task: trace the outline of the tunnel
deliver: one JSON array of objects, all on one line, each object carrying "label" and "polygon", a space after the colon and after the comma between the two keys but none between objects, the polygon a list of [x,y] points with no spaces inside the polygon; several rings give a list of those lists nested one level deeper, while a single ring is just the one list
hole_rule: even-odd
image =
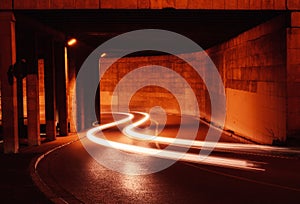
[{"label": "tunnel", "polygon": [[[53,140],[58,135],[66,135],[79,129],[84,129],[90,121],[76,121],[76,115],[84,115],[84,109],[80,108],[80,96],[76,95],[76,77],[83,63],[93,50],[108,40],[130,31],[146,29],[160,29],[175,32],[190,39],[199,45],[211,59],[218,70],[224,86],[226,95],[226,117],[224,125],[225,130],[240,138],[261,144],[283,144],[290,140],[296,140],[299,133],[299,98],[297,93],[298,81],[297,47],[299,14],[293,10],[294,3],[289,3],[290,10],[280,4],[262,5],[258,8],[253,5],[240,9],[238,5],[223,5],[212,4],[202,8],[197,4],[150,4],[145,8],[141,7],[137,9],[122,5],[111,5],[103,3],[100,10],[93,4],[83,6],[75,4],[76,8],[60,9],[61,4],[23,4],[17,1],[12,4],[4,4],[1,12],[3,32],[1,77],[1,136],[4,140],[4,151],[16,152],[19,144],[37,145],[44,140]],[[195,94],[200,113],[196,116],[218,127],[218,121],[211,121],[211,100],[204,82],[193,70],[189,64],[170,54],[153,50],[132,53],[115,62],[104,74],[98,88],[99,92],[95,100],[95,108],[98,121],[100,112],[111,111],[111,103],[119,107],[123,105],[120,96],[113,96],[113,92],[117,84],[126,74],[139,67],[153,64],[166,67],[176,72],[187,81],[192,90],[184,94],[187,109],[192,115],[195,108],[190,95]],[[169,114],[179,114],[180,110],[174,97],[167,89],[149,86],[141,89],[134,95],[130,104],[130,110],[149,111],[151,106],[162,105]],[[26,70],[26,75],[12,77],[13,84],[7,83],[9,65],[16,70]],[[181,50],[179,55],[188,55],[191,60],[200,61],[201,50]],[[99,57],[103,63],[124,49],[120,46],[104,57]],[[165,80],[176,86],[176,82],[164,75]],[[73,38],[78,42],[74,45],[68,45],[68,41]],[[26,69],[19,64],[22,60],[26,60]],[[4,7],[14,6],[12,13]]]},{"label": "tunnel", "polygon": [[300,1],[296,0],[0,0],[0,176],[0,195],[2,203],[298,203],[300,189],[300,67]]}]

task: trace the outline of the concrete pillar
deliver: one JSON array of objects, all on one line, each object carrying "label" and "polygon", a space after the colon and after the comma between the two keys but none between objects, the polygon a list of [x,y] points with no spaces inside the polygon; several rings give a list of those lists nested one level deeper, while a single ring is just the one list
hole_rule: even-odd
[{"label": "concrete pillar", "polygon": [[68,108],[67,91],[68,87],[67,78],[67,73],[65,67],[65,60],[64,44],[62,43],[56,42],[55,45],[54,49],[55,59],[56,81],[56,98],[59,122],[59,135],[64,136],[68,135]]},{"label": "concrete pillar", "polygon": [[15,18],[13,12],[0,12],[0,73],[1,81],[2,119],[3,130],[4,144],[4,153],[17,153],[19,148],[18,137],[18,124],[17,101],[17,87],[16,80],[17,79],[13,78],[13,83],[11,86],[8,81],[7,73],[9,66],[15,63],[16,59],[16,54],[15,31]]},{"label": "concrete pillar", "polygon": [[18,132],[20,137],[22,137],[25,132],[24,131],[24,114],[23,97],[23,79],[21,78],[17,78],[17,100],[18,118]]},{"label": "concrete pillar", "polygon": [[40,123],[39,100],[39,89],[38,70],[37,55],[36,42],[36,38],[34,34],[28,32],[26,45],[27,49],[26,57],[27,63],[28,69],[27,67],[28,74],[26,78],[27,108],[28,133],[28,145],[32,146],[33,145],[40,145]]},{"label": "concrete pillar", "polygon": [[55,75],[54,56],[53,41],[51,40],[46,40],[44,51],[45,53],[44,59],[45,65],[44,64],[45,82],[45,100],[46,122],[46,134],[47,140],[51,141],[56,139],[56,107],[55,86]]},{"label": "concrete pillar", "polygon": [[68,57],[69,62],[68,75],[69,94],[69,116],[70,128],[70,132],[71,132],[75,133],[77,128],[76,125],[76,115],[77,117],[76,110],[77,105],[76,100],[76,67],[74,61],[71,61],[72,59]]},{"label": "concrete pillar", "polygon": [[78,112],[76,113],[80,116],[77,118],[78,124],[77,122],[78,128],[79,132],[80,131],[85,129],[86,123],[85,113],[84,100],[84,90],[81,88],[77,93],[79,105],[77,108]]},{"label": "concrete pillar", "polygon": [[39,90],[38,75],[36,74],[29,74],[26,79],[27,81],[26,85],[27,91],[27,111],[28,131],[28,144],[29,146],[36,145],[40,145],[40,125],[39,104]]}]

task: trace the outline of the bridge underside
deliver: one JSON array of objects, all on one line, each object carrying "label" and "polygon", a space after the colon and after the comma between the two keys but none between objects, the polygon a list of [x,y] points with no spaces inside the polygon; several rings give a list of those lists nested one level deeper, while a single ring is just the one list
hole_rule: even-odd
[{"label": "bridge underside", "polygon": [[[76,96],[75,77],[83,62],[91,51],[107,40],[120,34],[139,29],[165,29],[181,34],[193,40],[203,48],[216,65],[225,87],[226,95],[226,114],[225,128],[237,135],[262,144],[284,143],[294,139],[300,139],[300,95],[298,90],[300,86],[300,13],[300,4],[295,1],[238,1],[212,1],[208,0],[188,1],[88,1],[36,1],[6,0],[0,6],[0,24],[1,126],[1,136],[4,140],[4,152],[18,152],[20,142],[25,141],[29,145],[40,145],[42,135],[49,140],[54,140],[57,134],[64,135],[89,126],[84,118],[76,124],[76,114],[85,115],[80,105],[81,96]],[[181,75],[190,85],[197,99],[201,118],[211,121],[211,102],[206,87],[201,78],[197,77],[189,65],[173,56],[151,51],[135,53],[118,61],[109,68],[100,84],[100,100],[98,97],[96,108],[97,112],[110,110],[112,94],[116,85],[124,75],[136,68],[153,64],[167,67]],[[158,103],[169,113],[179,114],[178,104],[168,91],[158,88],[148,87],[140,90],[132,99],[129,107],[133,110],[147,111]],[[28,73],[24,79],[13,77],[13,84],[9,83],[7,73],[10,66],[26,58]],[[65,42],[72,37],[79,41],[74,47],[67,47]],[[195,107],[189,106],[190,93],[186,92],[184,96],[187,102],[186,106],[192,114]],[[191,59],[198,60],[201,53],[196,52],[188,54]],[[164,76],[166,83],[177,84],[168,77]],[[120,101],[115,105],[120,106],[125,105]],[[217,125],[219,121],[212,121]]]}]

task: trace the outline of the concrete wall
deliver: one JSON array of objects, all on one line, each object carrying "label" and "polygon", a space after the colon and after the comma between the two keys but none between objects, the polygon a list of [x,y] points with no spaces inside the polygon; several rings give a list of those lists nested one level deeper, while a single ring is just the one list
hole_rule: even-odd
[{"label": "concrete wall", "polygon": [[[287,135],[286,124],[286,48],[286,18],[281,16],[254,28],[224,43],[209,49],[206,52],[214,62],[222,78],[226,88],[227,108],[227,114],[225,128],[232,130],[237,134],[243,136],[260,143],[270,144],[275,140],[285,141]],[[153,56],[151,57],[139,57],[123,58],[113,65],[105,74],[101,81],[101,111],[109,110],[109,107],[113,89],[124,75],[139,67],[154,64],[170,68],[181,75],[184,79],[188,81],[197,97],[201,117],[210,120],[210,100],[205,87],[202,81],[188,64],[173,56]],[[160,89],[148,87],[139,91],[133,98],[130,106],[131,110],[139,110],[146,111],[153,105],[161,105],[165,108],[167,112],[179,113],[178,105],[169,93]],[[202,61],[203,53],[184,54],[189,56],[190,60]],[[176,87],[176,81],[166,75],[160,74],[156,77],[163,77],[168,83],[172,83]],[[194,109],[192,104],[187,109],[192,113]],[[184,93],[187,101],[191,99],[189,94]],[[122,103],[117,99],[113,99],[113,103],[117,104]],[[299,99],[299,94],[297,94],[297,103]],[[294,125],[299,128],[299,123]]]},{"label": "concrete wall", "polygon": [[296,12],[291,14],[291,27],[287,29],[287,109],[288,107],[287,114],[287,131],[288,135],[299,138],[300,128],[300,69],[300,12]]},{"label": "concrete wall", "polygon": [[217,47],[208,50],[209,54],[213,58],[220,53],[223,57],[222,61],[216,61],[218,67],[224,67],[226,74],[225,80],[227,99],[227,113],[226,128],[233,130],[237,133],[246,136],[252,140],[262,143],[266,143],[270,144],[274,140],[284,141],[286,136],[286,56],[285,52],[286,48],[286,23],[284,17],[278,17],[264,24],[258,26]]},{"label": "concrete wall", "polygon": [[13,5],[15,9],[160,9],[165,8],[188,9],[229,9],[252,10],[262,10],[260,9],[269,10],[298,10],[300,7],[300,2],[297,0],[1,0],[0,9],[12,9]]},{"label": "concrete wall", "polygon": [[[101,79],[100,90],[101,95],[100,98],[101,110],[102,112],[111,111],[111,102],[119,108],[127,107],[126,101],[132,92],[134,86],[147,85],[139,90],[131,98],[129,106],[131,110],[140,111],[148,111],[155,106],[160,106],[165,109],[165,111],[169,113],[178,114],[182,111],[187,114],[193,114],[197,111],[195,109],[196,100],[193,100],[193,91],[196,93],[198,100],[201,100],[201,91],[195,91],[202,86],[200,77],[196,78],[197,73],[182,60],[174,56],[156,56],[152,57],[137,57],[123,58],[115,63],[109,68]],[[137,68],[145,67],[146,66],[157,65],[170,68],[179,74],[180,78],[171,73],[164,71],[157,73],[157,69],[154,67],[147,67],[143,71],[138,73],[132,78],[129,77],[133,84],[125,85],[120,90],[114,97],[112,93],[119,82],[126,74],[130,73]],[[164,86],[161,87],[149,85],[149,78],[151,81],[151,77],[162,79]],[[179,108],[179,104],[175,97],[176,95],[183,100],[182,109]],[[105,59],[101,59],[100,67],[106,63]],[[181,77],[189,82],[185,84],[180,81]],[[167,90],[166,87],[170,87],[175,88],[172,90]],[[191,90],[188,86],[192,86]]]}]

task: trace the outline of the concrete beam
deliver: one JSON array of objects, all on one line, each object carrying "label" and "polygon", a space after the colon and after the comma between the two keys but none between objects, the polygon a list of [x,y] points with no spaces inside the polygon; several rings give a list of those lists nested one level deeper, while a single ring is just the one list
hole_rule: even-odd
[{"label": "concrete beam", "polygon": [[2,120],[4,140],[4,153],[17,153],[19,148],[18,135],[18,124],[17,101],[17,87],[16,80],[14,77],[12,86],[9,84],[7,74],[10,65],[14,64],[16,61],[16,51],[15,28],[15,18],[13,12],[0,12],[0,72],[1,90]]},{"label": "concrete beam", "polygon": [[2,0],[0,6],[1,11],[3,9],[4,10],[8,10],[12,9],[12,0]]},{"label": "concrete beam", "polygon": [[300,8],[300,1],[298,0],[287,0],[287,8],[290,10],[298,10],[299,12]]},{"label": "concrete beam", "polygon": [[98,9],[99,7],[100,1],[98,0],[14,0],[14,8],[17,9]]},{"label": "concrete beam", "polygon": [[62,33],[35,20],[25,15],[17,14],[16,13],[16,17],[18,22],[18,26],[23,30],[33,30],[43,36],[50,37],[58,41],[60,41],[64,42],[66,39],[65,35]]},{"label": "concrete beam", "polygon": [[[225,9],[236,10],[288,10],[286,9],[295,10],[299,10],[300,6],[299,1],[295,0],[14,0],[14,9],[160,9],[164,8],[187,9],[221,10]],[[11,8],[11,0],[4,0],[6,3],[1,7]]]}]

